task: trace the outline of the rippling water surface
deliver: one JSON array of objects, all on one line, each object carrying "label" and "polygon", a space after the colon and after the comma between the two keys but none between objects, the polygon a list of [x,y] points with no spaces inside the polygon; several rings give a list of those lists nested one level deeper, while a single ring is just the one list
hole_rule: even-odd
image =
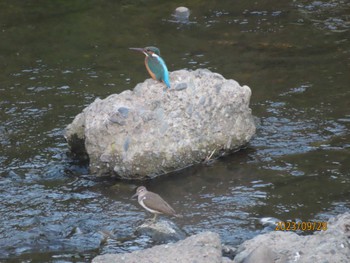
[{"label": "rippling water surface", "polygon": [[[346,1],[195,1],[180,2],[146,1],[15,1],[0,2],[0,5],[0,137],[0,260],[35,262],[86,262],[98,254],[132,251],[151,246],[150,239],[133,236],[134,228],[149,216],[131,197],[138,183],[94,178],[87,169],[87,164],[70,156],[62,131],[82,109],[97,97],[103,98],[133,87],[147,77],[142,57],[128,51],[128,47],[155,45],[160,48],[169,70],[207,68],[252,88],[251,108],[257,119],[258,131],[248,148],[208,165],[198,165],[143,184],[160,194],[185,217],[175,222],[190,235],[209,229],[219,233],[225,244],[236,245],[262,231],[257,219],[264,216],[273,216],[281,219],[326,220],[331,216],[350,210],[350,88],[350,63],[349,22],[350,4]],[[174,8],[186,4],[191,10],[190,22],[178,24],[172,15]]]}]

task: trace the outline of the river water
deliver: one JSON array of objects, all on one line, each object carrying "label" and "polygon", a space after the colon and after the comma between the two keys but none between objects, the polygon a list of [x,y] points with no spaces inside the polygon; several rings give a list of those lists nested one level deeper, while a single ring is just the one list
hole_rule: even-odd
[{"label": "river water", "polygon": [[[158,46],[170,70],[207,68],[252,89],[251,107],[258,124],[257,134],[246,149],[207,165],[198,165],[142,184],[161,195],[184,217],[175,221],[188,235],[207,230],[216,231],[227,245],[236,245],[260,233],[263,228],[257,222],[260,217],[271,216],[284,220],[299,218],[304,221],[316,220],[321,221],[350,209],[350,33],[350,1],[286,1],[208,1],[79,1],[27,1],[13,0],[0,3],[0,253],[0,261],[17,262],[88,262],[96,255],[105,253],[128,252],[151,246],[150,239],[133,236],[134,228],[149,216],[130,196],[141,183],[97,178],[90,174],[86,163],[71,156],[63,136],[65,128],[80,111],[98,97],[103,98],[133,87],[148,77],[141,55],[129,51],[128,47]],[[178,23],[172,15],[175,8],[184,4],[192,10],[188,23]]]}]

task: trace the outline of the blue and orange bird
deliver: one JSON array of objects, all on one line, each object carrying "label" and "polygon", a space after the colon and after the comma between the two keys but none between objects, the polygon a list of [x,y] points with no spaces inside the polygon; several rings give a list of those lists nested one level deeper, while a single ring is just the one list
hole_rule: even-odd
[{"label": "blue and orange bird", "polygon": [[145,54],[145,65],[147,70],[151,77],[155,80],[161,81],[168,87],[166,88],[170,88],[169,73],[166,65],[164,61],[160,56],[160,52],[158,48],[154,47],[150,46],[152,47],[138,48],[129,48],[129,49],[141,52]]}]

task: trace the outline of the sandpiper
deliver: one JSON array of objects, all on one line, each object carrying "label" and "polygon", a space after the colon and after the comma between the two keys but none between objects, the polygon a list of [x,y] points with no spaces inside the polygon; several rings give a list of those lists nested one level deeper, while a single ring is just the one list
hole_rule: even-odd
[{"label": "sandpiper", "polygon": [[154,214],[153,221],[155,221],[157,217],[158,214],[165,214],[177,217],[182,217],[181,215],[177,214],[176,213],[172,207],[161,197],[157,194],[147,190],[145,186],[141,186],[137,188],[136,193],[131,197],[133,198],[137,196],[138,198],[138,203],[148,211]]}]

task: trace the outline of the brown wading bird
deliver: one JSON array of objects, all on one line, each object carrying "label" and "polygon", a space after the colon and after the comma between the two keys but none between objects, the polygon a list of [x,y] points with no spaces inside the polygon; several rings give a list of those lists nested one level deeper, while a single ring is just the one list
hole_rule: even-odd
[{"label": "brown wading bird", "polygon": [[146,187],[142,186],[141,186],[137,188],[136,193],[131,197],[133,198],[137,196],[138,198],[138,203],[148,211],[154,214],[153,221],[155,221],[157,217],[158,214],[164,214],[173,216],[178,217],[182,217],[181,215],[177,214],[176,213],[172,207],[163,199],[158,194],[148,191],[147,191]]}]

